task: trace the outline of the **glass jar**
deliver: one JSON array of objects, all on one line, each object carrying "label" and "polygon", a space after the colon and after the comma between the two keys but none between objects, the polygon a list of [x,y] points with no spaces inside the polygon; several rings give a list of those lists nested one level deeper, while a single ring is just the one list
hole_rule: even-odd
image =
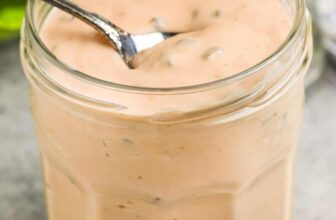
[{"label": "glass jar", "polygon": [[75,219],[100,220],[114,219],[119,220],[196,220],[200,219],[223,220],[286,220],[290,219],[294,167],[304,100],[304,77],[310,62],[312,53],[311,22],[303,0],[284,0],[293,19],[293,27],[286,41],[271,56],[248,70],[227,78],[206,84],[175,88],[148,88],[123,85],[101,80],[72,69],[61,62],[48,50],[39,37],[39,31],[51,8],[41,1],[30,0],[28,4],[27,15],[22,31],[21,52],[23,67],[30,84],[32,110],[41,153],[49,220],[71,220]]},{"label": "glass jar", "polygon": [[318,17],[316,9],[316,0],[308,0],[307,3],[312,16],[313,24],[313,31],[314,51],[311,65],[306,78],[306,85],[307,87],[313,85],[317,80],[321,78],[322,75],[326,65],[326,51],[322,42],[322,32],[318,23]]}]

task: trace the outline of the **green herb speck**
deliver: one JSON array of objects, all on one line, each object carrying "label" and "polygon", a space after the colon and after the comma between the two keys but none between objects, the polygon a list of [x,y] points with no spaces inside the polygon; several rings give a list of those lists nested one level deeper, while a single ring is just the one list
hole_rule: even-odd
[{"label": "green herb speck", "polygon": [[124,138],[122,141],[126,144],[132,145],[133,143],[134,145],[134,141],[130,140],[132,139]]},{"label": "green herb speck", "polygon": [[214,47],[209,49],[204,53],[203,58],[207,60],[211,60],[216,58],[223,54],[224,51],[225,50],[219,47]]},{"label": "green herb speck", "polygon": [[192,11],[192,19],[196,19],[199,15],[199,11],[195,9],[195,10]]},{"label": "green herb speck", "polygon": [[163,18],[155,17],[150,20],[150,21],[156,30],[160,31],[163,30],[163,29],[165,25],[164,26],[164,21],[161,19]]},{"label": "green herb speck", "polygon": [[127,208],[123,205],[119,205],[116,207],[123,209]]},{"label": "green herb speck", "polygon": [[213,17],[217,18],[221,16],[221,11],[218,9],[213,12]]}]

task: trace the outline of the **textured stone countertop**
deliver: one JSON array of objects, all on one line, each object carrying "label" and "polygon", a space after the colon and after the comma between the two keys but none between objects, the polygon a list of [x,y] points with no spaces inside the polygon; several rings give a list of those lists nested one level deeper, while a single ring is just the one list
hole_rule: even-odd
[{"label": "textured stone countertop", "polygon": [[[45,220],[45,209],[43,203],[43,195],[39,169],[39,160],[38,151],[33,133],[32,122],[29,110],[27,84],[20,67],[17,43],[0,46],[0,220]],[[298,163],[295,211],[295,220],[336,220],[336,214],[336,87],[336,73],[329,68],[321,79],[307,91],[307,103]]]}]

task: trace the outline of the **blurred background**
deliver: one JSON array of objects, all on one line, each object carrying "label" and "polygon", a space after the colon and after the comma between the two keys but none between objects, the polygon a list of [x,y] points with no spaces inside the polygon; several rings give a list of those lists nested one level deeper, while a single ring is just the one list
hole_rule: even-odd
[{"label": "blurred background", "polygon": [[17,37],[19,28],[20,28],[24,13],[25,4],[26,0],[0,0],[0,43],[5,41],[14,37]]},{"label": "blurred background", "polygon": [[[314,59],[306,80],[307,88],[307,94],[305,115],[299,153],[294,214],[294,220],[336,220],[336,67],[336,0],[308,0],[309,7],[314,20],[314,36],[315,46]],[[25,0],[0,0],[0,220],[45,220],[45,211],[41,177],[39,163],[38,149],[35,141],[29,107],[28,96],[28,86],[20,66],[19,57],[19,45],[18,40],[19,30],[24,14]]]}]

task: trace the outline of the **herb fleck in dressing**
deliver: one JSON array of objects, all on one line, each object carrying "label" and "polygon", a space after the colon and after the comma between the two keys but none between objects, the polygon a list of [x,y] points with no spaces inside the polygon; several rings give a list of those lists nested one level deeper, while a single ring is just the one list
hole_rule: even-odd
[{"label": "herb fleck in dressing", "polygon": [[219,18],[221,15],[221,11],[220,10],[216,10],[213,12],[213,16],[216,18]]},{"label": "herb fleck in dressing", "polygon": [[151,22],[152,26],[153,25],[155,30],[159,31],[163,31],[165,26],[165,24],[162,18],[157,17],[153,17],[155,18],[152,18],[150,22]]},{"label": "herb fleck in dressing", "polygon": [[207,50],[203,56],[204,59],[208,60],[212,60],[219,57],[220,56],[224,53],[224,49],[217,47],[213,47],[215,48],[211,48]]}]

